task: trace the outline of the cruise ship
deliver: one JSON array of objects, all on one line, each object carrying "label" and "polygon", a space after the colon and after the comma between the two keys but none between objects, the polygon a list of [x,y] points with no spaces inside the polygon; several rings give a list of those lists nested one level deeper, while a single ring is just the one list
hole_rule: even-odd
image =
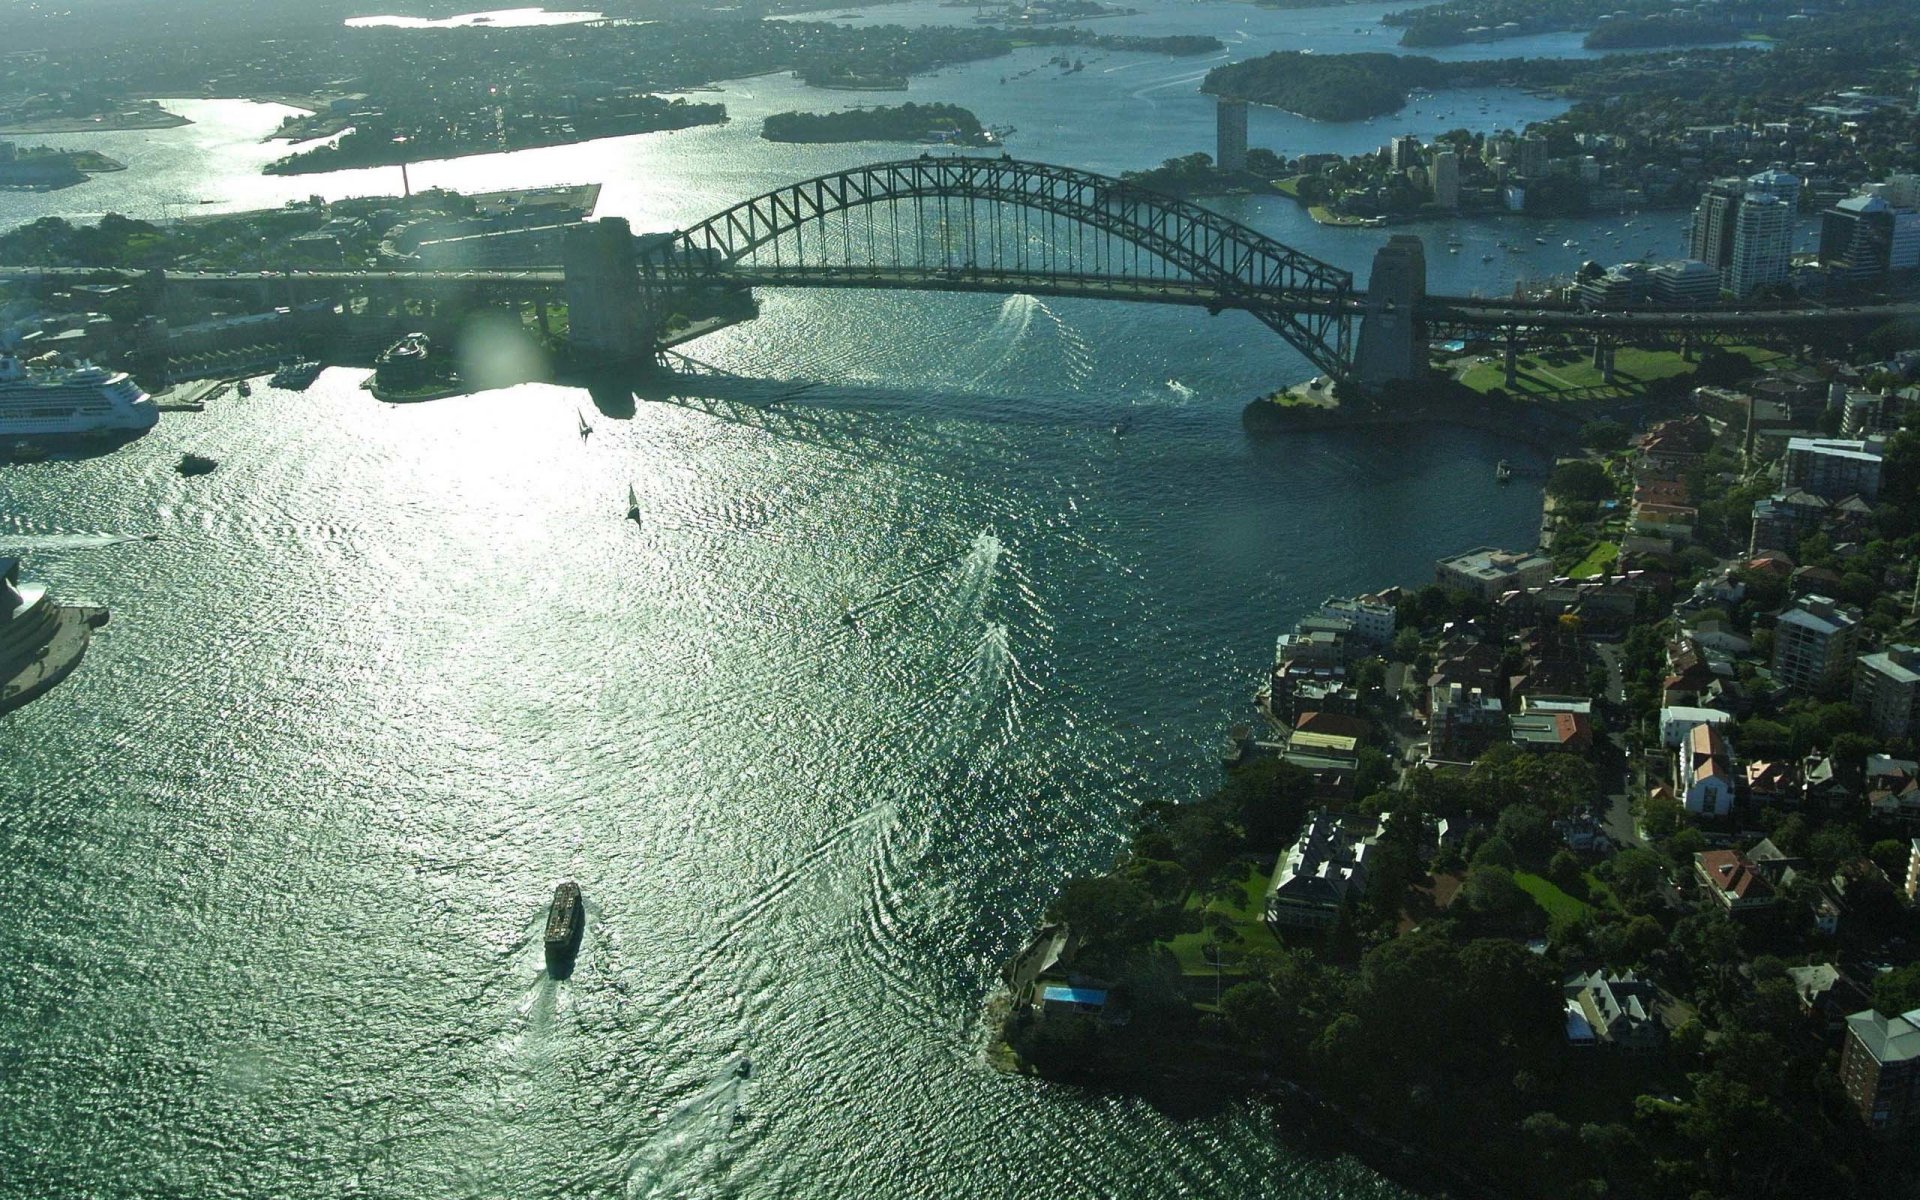
[{"label": "cruise ship", "polygon": [[0,714],[25,704],[57,685],[77,666],[86,650],[92,628],[106,621],[105,610],[56,603],[41,586],[21,583],[18,559],[0,556]]},{"label": "cruise ship", "polygon": [[89,364],[71,367],[29,365],[10,353],[0,352],[0,438],[83,434],[147,430],[158,422],[158,410],[151,398],[128,375]]}]

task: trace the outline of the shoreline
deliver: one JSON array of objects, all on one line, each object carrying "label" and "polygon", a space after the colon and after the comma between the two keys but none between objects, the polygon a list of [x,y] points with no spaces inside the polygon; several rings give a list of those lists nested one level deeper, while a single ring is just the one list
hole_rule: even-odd
[{"label": "shoreline", "polygon": [[180,127],[193,124],[191,118],[156,107],[153,114],[111,114],[95,118],[52,118],[0,123],[0,136],[98,133],[154,130]]},{"label": "shoreline", "polygon": [[1362,429],[1444,425],[1475,430],[1515,440],[1549,453],[1563,450],[1577,440],[1582,424],[1609,414],[1601,405],[1577,414],[1559,412],[1536,403],[1448,397],[1413,398],[1397,403],[1357,405],[1282,404],[1265,397],[1251,401],[1242,411],[1243,425],[1251,436],[1260,437],[1299,432],[1326,432]]}]

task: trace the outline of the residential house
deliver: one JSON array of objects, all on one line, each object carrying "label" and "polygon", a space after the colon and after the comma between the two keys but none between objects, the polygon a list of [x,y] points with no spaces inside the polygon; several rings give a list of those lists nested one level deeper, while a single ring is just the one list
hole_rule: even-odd
[{"label": "residential house", "polygon": [[1747,765],[1743,772],[1749,798],[1755,805],[1798,804],[1802,797],[1800,780],[1797,765],[1784,761],[1757,761]]},{"label": "residential house", "polygon": [[1731,812],[1736,796],[1735,773],[1732,755],[1715,726],[1702,722],[1693,727],[1681,744],[1675,758],[1674,790],[1688,813],[1705,816],[1721,816]]},{"label": "residential house", "polygon": [[1841,1034],[1845,1029],[1847,1015],[1857,1011],[1869,1002],[1869,997],[1863,988],[1843,973],[1832,962],[1788,968],[1787,972],[1804,1012],[1814,1019],[1828,1035]]},{"label": "residential house", "polygon": [[1706,724],[1718,728],[1729,724],[1733,718],[1725,711],[1709,707],[1673,705],[1662,708],[1659,713],[1659,723],[1663,744],[1672,749],[1678,749],[1695,726]]},{"label": "residential house", "polygon": [[1588,719],[1577,713],[1536,711],[1517,713],[1508,718],[1509,736],[1512,743],[1521,749],[1540,752],[1563,750],[1584,754],[1590,750],[1593,742],[1591,726]]},{"label": "residential house", "polygon": [[1872,754],[1867,759],[1864,779],[1869,809],[1876,818],[1906,821],[1910,824],[1920,819],[1920,765],[1911,760],[1896,759],[1883,754]]},{"label": "residential house", "polygon": [[[1642,466],[1651,469],[1648,473],[1655,477],[1675,478],[1699,464],[1713,441],[1713,429],[1703,415],[1696,413],[1683,418],[1660,421],[1635,440]],[[1636,472],[1636,481],[1642,477]]]},{"label": "residential house", "polygon": [[1374,823],[1345,819],[1324,809],[1313,811],[1295,843],[1281,855],[1266,893],[1266,917],[1270,924],[1286,927],[1329,928],[1339,923],[1341,911],[1348,898],[1360,894],[1366,886],[1366,856],[1386,827],[1385,816]]},{"label": "residential house", "polygon": [[1802,766],[1802,801],[1810,807],[1826,809],[1838,809],[1847,807],[1857,799],[1857,792],[1837,769],[1831,756],[1809,755]]},{"label": "residential house", "polygon": [[1737,914],[1772,905],[1775,901],[1773,887],[1737,849],[1703,851],[1695,854],[1696,873],[1709,895],[1729,913]]},{"label": "residential house", "polygon": [[1788,855],[1780,849],[1767,837],[1746,851],[1746,858],[1759,873],[1778,889],[1793,877],[1796,872],[1805,870],[1808,865],[1807,859]]},{"label": "residential house", "polygon": [[1704,650],[1697,641],[1689,637],[1680,637],[1669,642],[1667,648],[1667,671],[1663,684],[1662,702],[1665,707],[1694,705],[1700,695],[1714,680],[1716,676]]},{"label": "residential house", "polygon": [[1664,1044],[1667,1032],[1657,1012],[1658,991],[1653,984],[1630,971],[1610,973],[1598,970],[1571,976],[1563,982],[1569,1042],[1583,1044],[1575,1034],[1583,1027],[1592,1037],[1587,1043],[1635,1051],[1656,1050]]},{"label": "residential house", "polygon": [[[1317,718],[1314,722],[1301,722],[1288,737],[1282,760],[1309,772],[1313,778],[1315,798],[1324,801],[1341,802],[1352,799],[1357,772],[1360,737],[1352,733],[1325,731],[1331,721],[1313,712],[1302,716]],[[1306,726],[1318,724],[1320,731]]]},{"label": "residential house", "polygon": [[1697,623],[1687,633],[1702,649],[1711,653],[1736,658],[1749,654],[1752,649],[1751,641],[1735,632],[1723,622],[1716,619]]},{"label": "residential house", "polygon": [[1689,506],[1648,503],[1635,503],[1632,509],[1630,527],[1635,534],[1661,538],[1677,546],[1683,546],[1691,542],[1698,519],[1698,510]]}]

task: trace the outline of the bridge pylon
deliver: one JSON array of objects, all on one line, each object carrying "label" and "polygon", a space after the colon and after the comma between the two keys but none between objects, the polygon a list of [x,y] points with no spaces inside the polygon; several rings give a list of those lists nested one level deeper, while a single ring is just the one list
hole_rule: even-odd
[{"label": "bridge pylon", "polygon": [[657,335],[657,317],[643,296],[639,280],[634,239],[628,222],[620,218],[605,218],[568,228],[563,245],[564,292],[568,306],[568,344],[582,356],[613,363],[633,362],[651,359]]},{"label": "bridge pylon", "polygon": [[1355,381],[1364,393],[1378,394],[1393,384],[1420,380],[1427,372],[1427,343],[1418,310],[1426,295],[1426,267],[1423,242],[1417,235],[1394,235],[1376,252],[1369,279],[1354,366]]}]

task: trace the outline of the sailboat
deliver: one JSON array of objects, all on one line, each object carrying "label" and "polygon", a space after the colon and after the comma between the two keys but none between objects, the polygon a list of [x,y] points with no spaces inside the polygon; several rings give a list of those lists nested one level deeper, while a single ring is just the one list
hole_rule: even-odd
[{"label": "sailboat", "polygon": [[641,512],[636,492],[632,484],[630,482],[628,495],[629,505],[627,512],[627,519],[631,520],[638,524],[641,520]]},{"label": "sailboat", "polygon": [[593,431],[593,427],[586,419],[583,411],[577,410],[577,414],[579,435],[583,441],[590,436]]}]

